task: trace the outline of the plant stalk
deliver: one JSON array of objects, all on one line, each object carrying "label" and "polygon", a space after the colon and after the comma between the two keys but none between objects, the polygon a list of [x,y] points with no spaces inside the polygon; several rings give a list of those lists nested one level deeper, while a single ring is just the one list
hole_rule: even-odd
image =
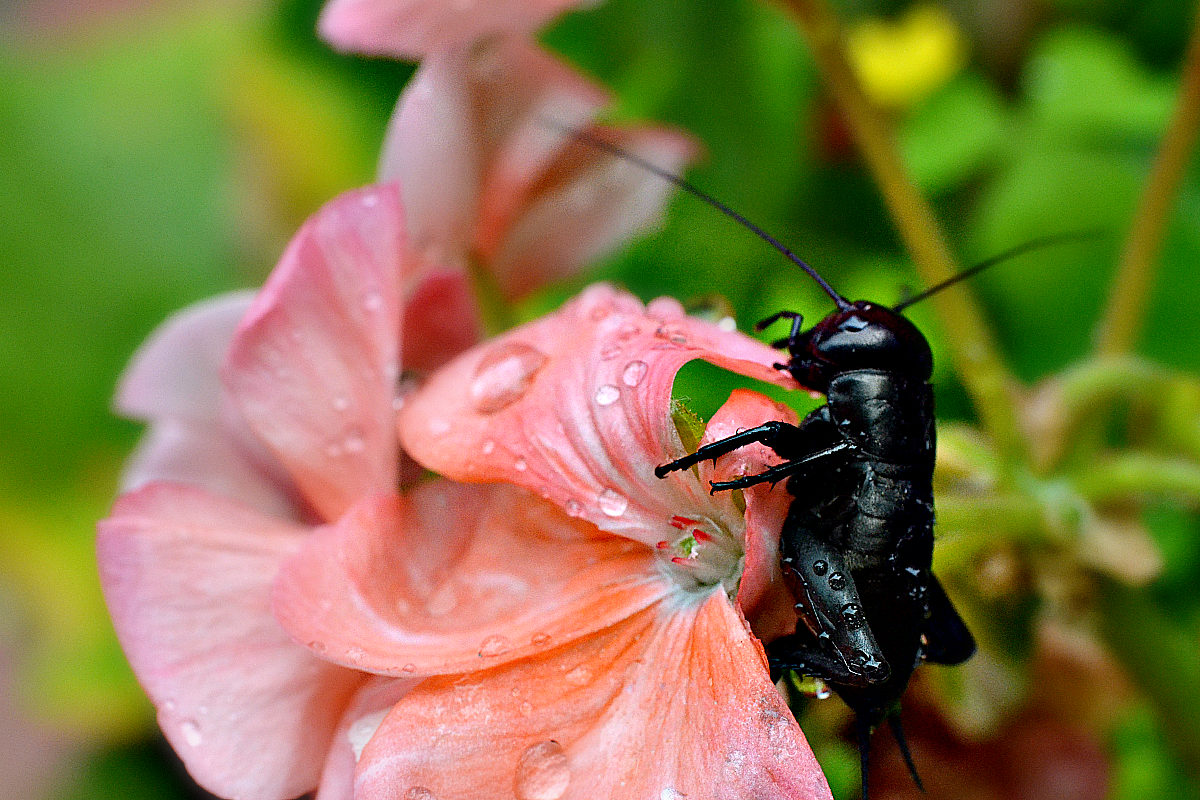
[{"label": "plant stalk", "polygon": [[[914,186],[882,115],[870,103],[846,58],[840,25],[825,0],[778,0],[794,17],[811,46],[815,60],[882,193],[897,230],[913,258],[922,281],[933,286],[960,272],[932,209]],[[965,287],[960,286],[932,298],[946,331],[957,370],[974,403],[983,425],[1007,465],[1021,461],[1027,448],[1018,423],[1016,408],[1021,390],[999,355],[994,337],[977,302]]]}]

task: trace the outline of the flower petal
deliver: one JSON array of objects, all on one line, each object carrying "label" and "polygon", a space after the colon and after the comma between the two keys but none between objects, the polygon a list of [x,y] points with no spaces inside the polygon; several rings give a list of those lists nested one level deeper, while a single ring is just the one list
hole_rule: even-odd
[{"label": "flower petal", "polygon": [[606,535],[518,489],[504,485],[484,487],[438,481],[417,488],[404,497],[379,496],[356,505],[338,524],[317,533],[281,573],[274,596],[276,615],[297,641],[310,643],[323,657],[359,669],[398,676],[421,675],[478,670],[544,650],[604,628],[660,600],[670,588],[657,569],[655,554],[640,545]]},{"label": "flower petal", "polygon": [[404,188],[408,230],[415,248],[433,262],[464,267],[474,245],[477,225],[494,227],[498,218],[506,225],[523,203],[528,188],[567,142],[563,134],[547,125],[547,119],[571,128],[586,124],[608,101],[604,91],[530,42],[515,38],[493,41],[475,48],[440,51],[423,63],[403,93],[389,127],[380,164],[380,180],[398,180]]},{"label": "flower petal", "polygon": [[110,518],[100,523],[97,545],[102,585],[119,638],[133,668],[157,708],[160,726],[198,784],[226,797],[290,798],[314,788],[342,706],[361,676],[320,661],[288,638],[269,612],[269,586],[280,565],[304,541],[303,529],[265,517],[249,508],[188,487],[156,483],[119,499]]},{"label": "flower petal", "polygon": [[230,392],[250,427],[287,468],[305,497],[326,519],[335,519],[363,493],[392,489],[396,485],[398,450],[393,423],[398,374],[402,278],[411,278],[417,266],[406,250],[399,193],[394,184],[348,192],[331,201],[302,227],[251,308],[235,338],[223,376]]},{"label": "flower petal", "polygon": [[445,49],[462,46],[496,34],[530,34],[570,7],[579,4],[579,0],[490,0],[483,2],[448,3],[443,0],[330,0],[323,10],[319,25],[322,36],[339,48],[344,50],[416,60]]},{"label": "flower petal", "polygon": [[[795,602],[783,580],[779,559],[780,535],[793,498],[784,482],[775,485],[763,484],[745,490],[745,565],[738,592],[738,603],[759,639],[768,642],[781,635],[794,632],[797,619],[794,607]],[[706,428],[701,444],[723,439],[745,429],[773,420],[781,420],[795,425],[797,417],[792,409],[755,392],[738,388],[714,415]],[[769,448],[757,443],[742,447],[718,459],[712,471],[712,479],[723,481],[760,473],[783,460]]]},{"label": "flower petal", "polygon": [[480,800],[484,798],[656,798],[778,799],[830,798],[829,790],[802,733],[769,679],[762,649],[746,632],[743,620],[719,591],[698,602],[666,602],[572,645],[496,669],[461,677],[429,679],[399,702],[362,753],[355,796],[364,800],[403,797],[436,797],[440,800]]},{"label": "flower petal", "polygon": [[114,404],[118,412],[151,425],[122,473],[122,491],[130,491],[157,480],[189,484],[248,504],[264,513],[287,518],[299,518],[301,511],[287,475],[255,439],[224,394],[218,375],[238,324],[252,303],[252,293],[234,292],[198,303],[172,316],[154,332],[133,357],[120,382]]},{"label": "flower petal", "polygon": [[253,292],[240,291],[225,294],[197,303],[175,314],[157,328],[135,354],[121,378],[113,406],[123,415],[138,420],[152,420],[170,417],[206,420],[215,420],[221,399],[221,386],[218,376],[238,324],[253,302]]},{"label": "flower petal", "polygon": [[[607,153],[588,143],[571,139],[516,209],[505,209],[506,203],[493,195],[522,198],[503,182],[494,180],[486,189],[479,247],[506,297],[518,297],[550,281],[563,278],[608,253],[646,227],[657,222],[674,185],[630,160]],[[593,127],[587,133],[667,171],[678,174],[696,154],[697,146],[683,134],[659,128],[622,129]],[[488,227],[499,228],[498,223],[506,223],[503,238],[487,235]],[[489,219],[488,214],[503,210],[519,213],[510,220],[499,214]]]},{"label": "flower petal", "polygon": [[316,800],[353,800],[356,765],[363,749],[396,702],[420,682],[416,680],[373,677],[364,682],[348,705],[336,732],[322,774]]},{"label": "flower petal", "polygon": [[603,285],[592,288],[557,312],[466,353],[437,372],[405,402],[399,416],[401,440],[412,456],[426,467],[456,480],[512,482],[538,492],[571,513],[605,530],[655,546],[674,515],[706,515],[730,531],[741,529],[741,514],[727,496],[712,497],[691,471],[676,472],[659,481],[653,468],[685,453],[670,416],[671,390],[675,374],[683,364],[698,357],[751,377],[784,385],[795,385],[772,366],[777,352],[753,339],[686,316],[675,301],[657,300],[646,309],[633,297]]}]

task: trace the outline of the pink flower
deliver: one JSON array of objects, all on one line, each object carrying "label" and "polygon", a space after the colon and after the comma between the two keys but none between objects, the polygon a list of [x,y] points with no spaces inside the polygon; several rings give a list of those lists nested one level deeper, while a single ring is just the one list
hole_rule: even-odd
[{"label": "pink flower", "polygon": [[[416,474],[397,442],[395,420],[401,369],[429,370],[477,340],[480,327],[465,268],[469,261],[504,269],[537,269],[534,282],[576,267],[580,254],[571,250],[558,262],[520,257],[538,248],[510,243],[516,230],[534,238],[571,227],[607,244],[629,233],[625,223],[594,218],[612,210],[603,203],[566,208],[563,217],[544,204],[547,186],[564,190],[611,168],[611,158],[594,154],[580,162],[578,149],[562,139],[543,145],[538,158],[519,159],[534,116],[567,107],[585,118],[597,110],[603,95],[527,45],[510,44],[482,52],[510,71],[508,114],[503,124],[485,125],[471,116],[474,58],[434,59],[423,67],[402,100],[388,159],[412,163],[403,142],[445,166],[429,183],[397,166],[392,182],[341,195],[318,212],[298,233],[261,293],[228,295],[191,308],[170,321],[142,348],[123,380],[116,404],[123,413],[152,423],[129,467],[122,496],[101,526],[97,545],[103,586],[123,648],[156,707],[163,730],[199,784],[226,797],[287,798],[319,787],[321,799],[349,797],[362,718],[394,704],[417,681],[377,677],[330,663],[291,641],[272,615],[270,594],[279,566],[325,525],[344,526]],[[664,193],[657,179],[631,171],[620,174],[617,194],[644,207]],[[453,151],[437,151],[438,131],[422,128],[453,115],[468,121],[454,139],[474,155],[467,169]],[[645,131],[634,135],[682,159],[690,146],[678,135]],[[418,507],[455,488],[421,489],[400,503]],[[469,538],[473,518],[465,514],[445,535]],[[521,190],[515,206],[496,185]],[[487,220],[489,236],[469,233]],[[532,285],[514,275],[504,286]],[[551,78],[552,92],[538,89],[543,77]],[[521,70],[532,63],[548,77]],[[511,260],[488,254],[515,251]]]},{"label": "pink flower", "polygon": [[567,9],[581,4],[581,0],[330,0],[323,10],[319,25],[322,35],[336,46],[344,50],[416,60],[439,50],[466,46],[483,39],[498,35],[529,35]]},{"label": "pink flower", "polygon": [[[745,448],[708,467],[656,480],[653,467],[685,451],[672,421],[670,389],[678,367],[698,357],[760,379],[782,383],[771,348],[684,315],[678,303],[663,298],[644,308],[630,296],[598,285],[556,313],[473,349],[441,369],[403,405],[399,425],[404,446],[423,464],[457,480],[496,482],[482,486],[437,481],[402,498],[372,497],[315,536],[288,562],[275,588],[275,614],[295,639],[334,663],[398,678],[427,677],[390,707],[362,717],[356,798],[615,797],[815,798],[830,795],[802,734],[769,678],[765,656],[744,615],[773,627],[791,610],[774,549],[790,495],[762,486],[746,493],[744,511],[730,495],[709,496],[707,480],[762,470],[771,455],[764,447]],[[708,426],[709,439],[791,412],[752,392],[736,392]]]}]

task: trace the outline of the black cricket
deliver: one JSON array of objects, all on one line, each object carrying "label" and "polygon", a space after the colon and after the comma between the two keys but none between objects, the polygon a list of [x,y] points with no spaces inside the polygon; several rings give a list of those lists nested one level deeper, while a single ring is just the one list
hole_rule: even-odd
[{"label": "black cricket", "polygon": [[782,481],[793,498],[780,538],[782,569],[800,621],[796,631],[771,643],[767,649],[773,679],[788,670],[823,680],[854,710],[862,765],[863,794],[866,798],[870,735],[885,719],[890,723],[915,782],[921,784],[899,724],[899,702],[915,669],[924,661],[952,665],[968,660],[976,648],[972,637],[932,571],[934,507],[932,480],[935,457],[934,399],[931,385],[932,354],[923,334],[897,311],[868,301],[849,302],[832,292],[838,308],[805,332],[798,313],[783,310],[760,323],[760,329],[782,318],[791,320],[791,332],[773,345],[786,348],[790,359],[775,366],[791,374],[801,386],[824,393],[828,402],[810,413],[798,426],[773,421],[704,446],[694,453],[655,469],[657,477],[721,456],[754,441],[767,445],[786,461],[760,474],[712,484],[713,492]]},{"label": "black cricket", "polygon": [[806,331],[800,313],[780,310],[755,326],[760,331],[782,319],[791,320],[790,333],[772,346],[787,349],[788,361],[774,365],[806,389],[822,393],[828,401],[795,426],[778,421],[745,430],[654,469],[659,478],[758,441],[786,460],[762,473],[710,485],[714,492],[783,481],[793,498],[780,536],[781,566],[800,621],[795,632],[768,644],[767,653],[774,681],[788,671],[823,680],[855,713],[864,800],[868,797],[870,736],[884,720],[890,725],[914,783],[924,790],[900,724],[900,701],[916,668],[926,662],[957,666],[975,654],[975,641],[932,571],[934,511],[932,480],[935,458],[935,424],[931,350],[924,336],[900,311],[995,264],[1043,246],[1093,237],[1098,231],[1070,232],[1033,239],[981,262],[890,308],[870,301],[848,301],[784,244],[736,211],[676,175],[597,136],[547,120],[545,124],[584,143],[635,164],[682,189],[744,226],[806,272],[835,303],[836,309]]}]

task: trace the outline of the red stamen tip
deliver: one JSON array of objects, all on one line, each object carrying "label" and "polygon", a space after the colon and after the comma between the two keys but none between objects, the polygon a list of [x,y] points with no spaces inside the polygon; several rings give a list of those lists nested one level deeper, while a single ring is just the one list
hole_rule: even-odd
[{"label": "red stamen tip", "polygon": [[698,528],[692,530],[692,534],[693,538],[700,542],[712,542],[712,536],[703,530]]},{"label": "red stamen tip", "polygon": [[668,549],[670,546],[669,542],[664,540],[660,541],[656,545],[658,549]]},{"label": "red stamen tip", "polygon": [[697,520],[692,519],[676,515],[671,518],[670,523],[673,527],[682,530],[689,526],[696,524]]}]

